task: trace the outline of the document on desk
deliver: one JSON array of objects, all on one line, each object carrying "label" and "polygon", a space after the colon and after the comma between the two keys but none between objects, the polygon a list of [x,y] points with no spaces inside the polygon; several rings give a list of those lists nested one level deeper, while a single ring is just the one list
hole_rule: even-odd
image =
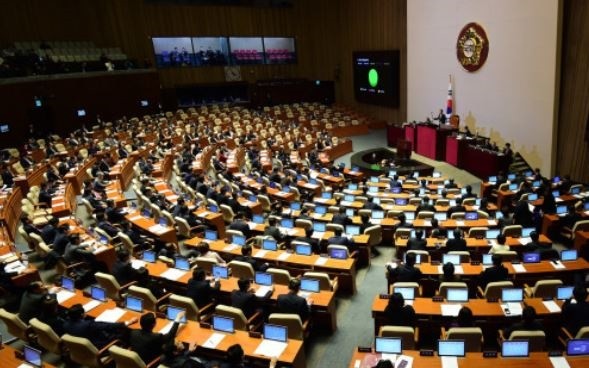
[{"label": "document on desk", "polygon": [[555,301],[551,300],[547,301],[543,301],[544,306],[546,307],[549,312],[553,313],[557,313],[561,311],[561,309]]},{"label": "document on desk", "polygon": [[132,217],[131,217],[128,219],[132,222],[137,221],[143,218],[141,215],[137,215]]},{"label": "document on desk", "polygon": [[394,364],[397,359],[397,354],[393,354],[383,353],[382,352],[380,360],[388,360],[392,362]]},{"label": "document on desk", "polygon": [[287,252],[282,252],[277,258],[277,260],[283,261],[287,260],[290,256],[291,254]]},{"label": "document on desk", "polygon": [[553,367],[554,368],[570,368],[570,366],[568,362],[565,357],[561,356],[559,357],[549,357],[551,363]]},{"label": "document on desk", "polygon": [[168,230],[168,228],[163,226],[159,224],[156,224],[151,226],[147,229],[151,232],[159,234],[164,232]]},{"label": "document on desk", "polygon": [[234,244],[230,244],[226,245],[223,249],[223,251],[228,252],[232,251],[238,248],[238,245]]},{"label": "document on desk", "polygon": [[75,293],[68,290],[62,289],[60,291],[56,293],[56,295],[58,303],[61,303],[75,296],[76,295]]},{"label": "document on desk", "polygon": [[519,238],[518,241],[521,245],[525,245],[531,242],[532,241],[530,237],[521,237],[523,238]]},{"label": "document on desk", "polygon": [[254,257],[259,258],[264,258],[268,251],[266,250],[258,250],[254,256]]},{"label": "document on desk", "polygon": [[101,304],[101,302],[97,300],[91,300],[83,305],[84,312],[86,312],[86,313],[95,308]]},{"label": "document on desk", "polygon": [[565,263],[564,265],[561,261],[557,260],[554,260],[556,261],[551,261],[550,263],[553,267],[555,269],[566,269]]},{"label": "document on desk", "polygon": [[113,323],[118,321],[126,312],[124,309],[118,308],[112,308],[114,309],[110,309],[106,310],[98,316],[96,317],[95,321],[100,322],[109,322]]},{"label": "document on desk", "polygon": [[215,349],[220,342],[224,339],[225,335],[220,333],[215,332],[211,334],[211,336],[203,343],[202,347],[208,348]]},{"label": "document on desk", "polygon": [[16,368],[34,368],[36,367],[27,363],[23,363],[21,364]]},{"label": "document on desk", "polygon": [[199,213],[197,216],[202,218],[206,217],[211,213],[207,211],[202,211],[204,212]]},{"label": "document on desk", "polygon": [[501,307],[503,311],[505,316],[521,316],[522,314],[523,309],[521,305],[521,303],[513,302],[509,302],[507,303],[501,304]]},{"label": "document on desk", "polygon": [[248,222],[248,226],[250,230],[252,230],[256,228],[258,224],[254,222]]},{"label": "document on desk", "polygon": [[523,273],[527,272],[527,271],[523,264],[512,264],[512,266],[515,272],[518,273]]},{"label": "document on desk", "polygon": [[399,355],[394,364],[394,368],[412,368],[413,360],[414,358],[410,356],[404,355],[400,354],[402,355]]},{"label": "document on desk", "polygon": [[254,354],[261,355],[269,357],[279,356],[283,353],[286,348],[288,344],[283,342],[276,341],[263,339],[254,352]]},{"label": "document on desk", "polygon": [[135,259],[131,261],[131,264],[132,268],[137,269],[142,268],[140,267],[145,267],[145,261]]},{"label": "document on desk", "polygon": [[441,310],[442,316],[458,316],[458,314],[463,305],[459,304],[442,304],[441,306]]},{"label": "document on desk", "polygon": [[465,221],[461,220],[456,220],[456,226],[463,227],[461,226],[465,226]]},{"label": "document on desk", "polygon": [[259,298],[263,298],[265,297],[273,291],[273,287],[264,285],[264,286],[259,286],[255,293],[255,296]]},{"label": "document on desk", "polygon": [[423,226],[427,227],[431,227],[432,225],[431,220],[424,220],[423,222]]},{"label": "document on desk", "polygon": [[315,261],[315,265],[321,266],[326,264],[329,258],[327,257],[320,257]]},{"label": "document on desk", "polygon": [[4,268],[5,272],[9,273],[14,272],[19,272],[26,269],[26,268],[22,262],[18,260],[12,262],[7,264]]},{"label": "document on desk", "polygon": [[496,226],[498,224],[497,221],[498,220],[487,220],[488,227],[489,226]]},{"label": "document on desk", "polygon": [[184,276],[184,275],[188,272],[173,268],[170,268],[160,274],[160,276],[169,280],[175,281]]},{"label": "document on desk", "polygon": [[458,358],[456,357],[448,356],[444,356],[442,357],[441,358],[442,368],[458,368]]}]

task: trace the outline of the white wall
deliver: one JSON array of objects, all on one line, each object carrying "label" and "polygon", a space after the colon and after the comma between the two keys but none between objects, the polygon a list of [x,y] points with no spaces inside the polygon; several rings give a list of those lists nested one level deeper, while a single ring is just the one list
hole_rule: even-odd
[{"label": "white wall", "polygon": [[[553,131],[557,105],[555,101],[557,69],[559,2],[555,0],[408,0],[407,8],[408,120],[422,120],[431,113],[445,107],[449,74],[453,76],[454,96],[454,110],[461,118],[461,126],[467,125],[473,133],[477,130],[482,135],[488,136],[500,146],[509,141],[533,167],[540,167],[545,174],[551,173],[553,161],[553,144],[557,144]],[[483,27],[489,39],[489,54],[485,65],[475,73],[467,72],[458,62],[456,56],[456,40],[461,29],[469,22],[477,22]]]}]

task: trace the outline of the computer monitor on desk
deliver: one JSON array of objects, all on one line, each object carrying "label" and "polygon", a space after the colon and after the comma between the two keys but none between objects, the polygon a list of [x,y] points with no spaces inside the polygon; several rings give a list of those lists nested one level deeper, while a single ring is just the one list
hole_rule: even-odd
[{"label": "computer monitor on desk", "polygon": [[254,279],[256,284],[264,286],[270,286],[274,283],[273,282],[272,274],[264,272],[256,272],[255,275],[255,279]]},{"label": "computer monitor on desk", "polygon": [[584,356],[589,355],[589,339],[570,339],[567,343],[567,355],[572,356]]},{"label": "computer monitor on desk", "polygon": [[273,239],[263,239],[262,244],[262,249],[265,250],[276,251],[277,249],[277,241]]},{"label": "computer monitor on desk", "polygon": [[25,361],[29,364],[35,367],[42,367],[42,359],[41,354],[43,353],[39,350],[27,345],[25,345],[23,349],[23,356]]},{"label": "computer monitor on desk", "polygon": [[524,301],[523,300],[523,289],[521,288],[506,288],[502,289],[501,301],[504,302],[513,302],[515,303]]},{"label": "computer monitor on desk", "polygon": [[502,357],[529,357],[529,340],[505,340],[502,344],[502,349],[501,353]]},{"label": "computer monitor on desk", "polygon": [[229,333],[234,333],[234,322],[233,318],[217,315],[213,315],[212,320],[212,325],[214,330]]},{"label": "computer monitor on desk", "polygon": [[375,352],[383,354],[402,354],[402,339],[394,337],[375,337]]},{"label": "computer monitor on desk", "polygon": [[128,295],[125,298],[125,304],[126,308],[132,311],[139,312],[140,314],[143,310],[143,300],[140,298],[134,296]]},{"label": "computer monitor on desk", "polygon": [[443,356],[464,357],[465,355],[465,340],[453,339],[451,340],[438,340],[438,356]]},{"label": "computer monitor on desk", "polygon": [[266,323],[263,328],[263,335],[265,339],[286,343],[288,335],[288,330],[286,326],[275,325]]}]

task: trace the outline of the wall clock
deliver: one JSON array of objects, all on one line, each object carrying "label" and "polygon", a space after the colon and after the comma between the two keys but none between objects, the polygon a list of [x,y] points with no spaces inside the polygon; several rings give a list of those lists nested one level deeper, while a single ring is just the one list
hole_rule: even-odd
[{"label": "wall clock", "polygon": [[458,62],[469,72],[473,72],[479,70],[484,64],[487,58],[489,50],[489,41],[485,31],[479,24],[472,22],[463,27],[458,36],[456,48]]},{"label": "wall clock", "polygon": [[241,71],[239,66],[225,66],[224,70],[225,74],[225,80],[229,82],[230,81],[240,81],[242,80]]}]

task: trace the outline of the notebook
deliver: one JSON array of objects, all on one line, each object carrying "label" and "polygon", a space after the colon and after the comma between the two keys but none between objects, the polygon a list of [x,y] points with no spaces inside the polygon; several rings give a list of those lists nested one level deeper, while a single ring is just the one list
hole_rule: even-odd
[{"label": "notebook", "polygon": [[295,253],[299,255],[304,255],[308,256],[311,255],[312,251],[311,246],[307,244],[297,244],[295,249]]},{"label": "notebook", "polygon": [[211,230],[205,230],[205,240],[212,241],[216,241],[218,238],[217,231]]},{"label": "notebook", "polygon": [[504,288],[503,290],[502,288],[502,293],[501,298],[502,302],[522,302],[523,300],[523,289],[521,288]]},{"label": "notebook", "polygon": [[461,259],[460,255],[456,254],[444,254],[442,258],[442,264],[451,263],[454,265],[461,265]]},{"label": "notebook", "polygon": [[346,249],[335,249],[331,248],[333,249],[329,249],[329,257],[331,258],[344,260],[348,258],[348,253]]},{"label": "notebook", "polygon": [[190,268],[190,263],[186,257],[177,256],[174,258],[175,260],[174,268],[176,268],[180,270],[189,271],[191,267]]},{"label": "notebook", "polygon": [[569,299],[573,297],[573,293],[574,287],[572,286],[558,286],[557,289],[557,294],[556,299],[559,300],[565,300]]},{"label": "notebook", "polygon": [[234,234],[231,239],[232,239],[232,244],[234,244],[241,247],[246,245],[246,237],[242,235]]},{"label": "notebook", "polygon": [[264,223],[264,219],[263,215],[259,214],[254,214],[252,217],[252,222],[256,224],[262,224]]},{"label": "notebook", "polygon": [[70,277],[62,276],[61,281],[61,287],[66,290],[72,292],[76,291],[75,290],[75,281],[71,278]]},{"label": "notebook", "polygon": [[106,302],[107,301],[105,289],[102,288],[98,286],[91,286],[90,293],[92,299],[102,302]]},{"label": "notebook", "polygon": [[277,251],[277,241],[273,239],[263,239],[262,245],[262,249],[265,250]]},{"label": "notebook", "polygon": [[348,235],[352,236],[359,235],[360,233],[360,226],[354,225],[346,225],[345,228],[345,233]]},{"label": "notebook", "polygon": [[573,249],[569,250],[562,250],[560,255],[561,261],[576,261],[578,257],[578,255],[577,250]]},{"label": "notebook", "polygon": [[274,283],[273,282],[272,274],[263,272],[256,272],[255,275],[255,280],[254,280],[256,284],[266,286],[270,286]]}]

